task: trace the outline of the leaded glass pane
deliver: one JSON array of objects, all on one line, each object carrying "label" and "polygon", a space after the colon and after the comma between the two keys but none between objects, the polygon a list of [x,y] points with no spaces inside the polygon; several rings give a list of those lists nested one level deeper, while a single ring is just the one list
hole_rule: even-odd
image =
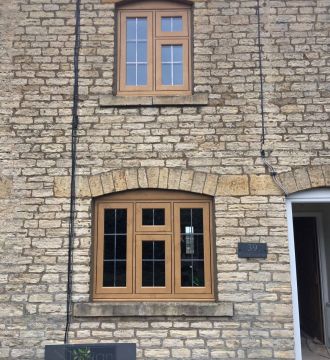
[{"label": "leaded glass pane", "polygon": [[158,209],[146,208],[148,209],[142,209],[142,225],[145,226],[154,226],[159,225],[157,226],[165,225],[165,209],[160,208]]},{"label": "leaded glass pane", "polygon": [[142,286],[147,287],[165,287],[165,241],[142,241]]},{"label": "leaded glass pane", "polygon": [[104,209],[104,263],[103,286],[111,287],[126,286],[126,270],[127,248],[127,209]]},{"label": "leaded glass pane", "polygon": [[204,245],[203,222],[203,208],[180,208],[181,250],[181,285],[188,287],[199,287],[205,285],[204,268]]}]

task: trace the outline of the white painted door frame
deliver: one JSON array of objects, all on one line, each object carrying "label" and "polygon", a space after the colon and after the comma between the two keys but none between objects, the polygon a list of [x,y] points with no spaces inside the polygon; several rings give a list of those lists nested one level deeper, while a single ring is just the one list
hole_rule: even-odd
[{"label": "white painted door frame", "polygon": [[330,203],[330,189],[318,189],[314,190],[310,190],[290,195],[286,200],[286,204],[288,227],[288,239],[290,262],[291,281],[292,291],[293,314],[294,326],[295,360],[302,360],[301,347],[300,326],[297,281],[296,269],[295,248],[294,242],[293,219],[292,204],[297,203]]}]

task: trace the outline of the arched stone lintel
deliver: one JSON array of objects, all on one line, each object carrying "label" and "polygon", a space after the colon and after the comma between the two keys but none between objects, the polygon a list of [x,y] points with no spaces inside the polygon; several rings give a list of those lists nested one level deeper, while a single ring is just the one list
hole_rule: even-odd
[{"label": "arched stone lintel", "polygon": [[304,166],[296,168],[291,171],[286,172],[279,174],[279,179],[286,191],[290,194],[301,191],[317,188],[326,187],[330,187],[330,165],[312,165],[308,166]]},{"label": "arched stone lintel", "polygon": [[[249,175],[219,175],[190,170],[190,169],[167,168],[151,167],[142,167],[110,171],[102,174],[87,176],[78,176],[76,186],[78,198],[87,198],[96,197],[116,192],[134,189],[142,189],[147,188],[189,191],[190,192],[214,196],[242,196],[250,194]],[[69,176],[55,177],[54,192],[55,197],[70,197],[70,182],[71,180]],[[278,192],[275,185],[271,192],[272,195]],[[271,183],[271,178],[267,175],[263,175]],[[258,185],[254,188],[259,189]]]}]

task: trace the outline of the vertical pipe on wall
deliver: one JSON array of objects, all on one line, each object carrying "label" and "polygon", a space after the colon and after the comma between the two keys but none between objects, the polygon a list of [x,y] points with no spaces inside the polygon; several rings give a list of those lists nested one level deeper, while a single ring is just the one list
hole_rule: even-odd
[{"label": "vertical pipe on wall", "polygon": [[76,192],[76,158],[77,136],[77,132],[79,121],[78,111],[79,99],[79,62],[80,40],[80,0],[76,0],[75,21],[76,19],[75,28],[75,34],[74,57],[73,61],[74,69],[73,101],[72,110],[72,122],[71,145],[71,184],[70,207],[69,227],[68,244],[68,261],[67,284],[67,292],[66,323],[64,341],[65,345],[69,340],[69,335],[72,312],[72,274],[74,241],[75,229],[75,214]]}]

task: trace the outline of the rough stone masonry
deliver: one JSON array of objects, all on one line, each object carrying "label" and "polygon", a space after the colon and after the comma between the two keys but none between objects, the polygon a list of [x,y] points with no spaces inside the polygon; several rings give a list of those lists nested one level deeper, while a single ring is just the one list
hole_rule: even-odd
[{"label": "rough stone masonry", "polygon": [[[151,105],[100,107],[103,97],[112,96],[115,74],[115,5],[97,0],[82,0],[81,8],[80,99],[77,155],[78,189],[74,259],[74,304],[89,302],[91,289],[92,199],[97,196],[127,189],[146,188],[180,189],[214,196],[216,236],[216,284],[218,305],[231,304],[234,315],[191,317],[137,315],[129,317],[79,315],[73,318],[70,335],[71,342],[136,342],[139,359],[294,359],[290,272],[284,195],[271,179],[260,158],[261,120],[256,1],[246,0],[198,1],[193,4],[193,70],[194,92],[207,94],[207,105],[171,106]],[[43,359],[44,345],[63,342],[65,323],[71,152],[71,123],[75,5],[74,0],[13,0],[0,2],[0,244],[1,248],[0,283],[0,359]],[[328,0],[263,0],[261,4],[261,33],[265,96],[266,150],[268,160],[275,168],[288,192],[330,186],[329,130],[330,94],[329,22],[330,4]],[[268,242],[269,254],[266,260],[238,259],[236,251],[238,241]]]}]

